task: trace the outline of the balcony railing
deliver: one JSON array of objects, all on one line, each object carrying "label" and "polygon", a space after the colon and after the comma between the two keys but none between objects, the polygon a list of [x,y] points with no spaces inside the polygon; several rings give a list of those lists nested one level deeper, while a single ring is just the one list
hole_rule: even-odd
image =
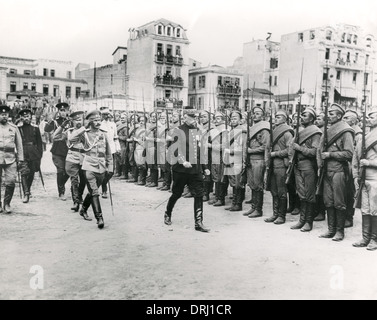
[{"label": "balcony railing", "polygon": [[220,95],[241,95],[241,89],[240,87],[232,86],[218,86],[217,89],[217,93]]},{"label": "balcony railing", "polygon": [[184,82],[182,78],[179,77],[175,78],[167,76],[159,76],[155,77],[155,85],[160,86],[169,86],[182,87],[184,86]]},{"label": "balcony railing", "polygon": [[155,102],[155,106],[158,108],[162,108],[171,107],[175,108],[180,109],[183,107],[183,100],[171,99],[157,99]]},{"label": "balcony railing", "polygon": [[365,66],[355,61],[340,59],[335,60],[337,61],[325,60],[323,61],[323,65],[326,66],[333,67],[341,69],[345,69],[361,71],[364,70]]},{"label": "balcony railing", "polygon": [[183,65],[183,58],[180,56],[176,56],[160,54],[156,54],[155,57],[155,62],[160,63],[170,64],[179,65]]}]

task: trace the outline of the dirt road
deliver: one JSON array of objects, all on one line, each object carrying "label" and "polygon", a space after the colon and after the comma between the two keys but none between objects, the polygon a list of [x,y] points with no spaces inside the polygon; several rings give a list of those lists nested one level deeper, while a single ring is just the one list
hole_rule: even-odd
[{"label": "dirt road", "polygon": [[[57,199],[55,176],[50,153],[44,155],[43,167],[47,192],[43,190],[38,176],[32,188],[33,197],[28,205],[22,203],[17,192],[12,203],[14,213],[10,215],[0,214],[1,235],[0,254],[0,299],[199,299],[377,299],[377,253],[353,248],[352,243],[359,239],[361,234],[360,217],[358,212],[354,228],[346,230],[346,239],[340,243],[317,238],[326,229],[326,222],[316,223],[312,232],[305,234],[288,228],[299,218],[288,215],[286,225],[278,226],[267,224],[261,218],[254,220],[243,217],[241,213],[233,213],[204,204],[204,223],[211,228],[211,233],[205,234],[194,231],[193,212],[193,199],[180,199],[173,214],[173,224],[170,228],[163,224],[164,205],[154,210],[159,203],[169,197],[169,193],[136,186],[113,178],[112,183],[115,216],[111,215],[110,200],[101,200],[104,213],[105,228],[98,231],[95,221],[86,222],[76,213],[70,211],[71,201],[64,202]],[[35,277],[41,275],[43,270],[43,289],[32,290]],[[266,195],[265,216],[271,215],[271,199]],[[37,273],[29,273],[34,265],[38,269]]]}]

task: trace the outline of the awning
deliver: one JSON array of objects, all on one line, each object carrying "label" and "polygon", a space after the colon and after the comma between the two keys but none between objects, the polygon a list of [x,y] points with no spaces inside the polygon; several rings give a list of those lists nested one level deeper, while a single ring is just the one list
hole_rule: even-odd
[{"label": "awning", "polygon": [[336,88],[334,89],[335,93],[335,100],[340,98],[346,100],[353,100],[357,98],[357,94],[356,90],[352,89],[345,88],[343,89],[342,87],[341,94]]}]

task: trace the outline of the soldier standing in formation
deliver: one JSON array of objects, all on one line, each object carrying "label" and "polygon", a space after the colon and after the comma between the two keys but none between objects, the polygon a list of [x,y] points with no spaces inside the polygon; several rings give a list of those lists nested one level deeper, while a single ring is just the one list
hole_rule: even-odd
[{"label": "soldier standing in formation", "polygon": [[354,147],[354,130],[342,120],[345,113],[344,109],[339,104],[332,104],[329,110],[329,120],[330,126],[328,130],[328,138],[327,145],[324,147],[324,139],[321,139],[321,143],[318,155],[318,167],[324,166],[323,195],[328,217],[328,232],[320,236],[322,238],[333,238],[333,241],[342,241],[344,238],[344,229],[346,216],[347,202],[347,188],[349,176],[349,169],[348,164],[352,159]]},{"label": "soldier standing in formation", "polygon": [[5,190],[3,204],[1,202],[1,192],[0,195],[0,212],[4,212],[8,214],[12,213],[10,205],[14,193],[18,167],[18,165],[23,167],[24,155],[21,135],[18,128],[13,124],[8,122],[10,112],[10,108],[5,105],[0,105],[0,135],[2,138],[0,141],[0,183],[1,185],[2,175],[4,171],[4,182]]},{"label": "soldier standing in formation", "polygon": [[[365,138],[365,159],[362,155],[363,152],[360,140],[357,144],[352,163],[355,188],[358,190],[361,186],[361,203],[362,225],[362,240],[352,245],[355,247],[367,247],[367,250],[373,251],[377,250],[377,178],[377,109],[375,108],[368,113],[369,120],[367,125],[371,129]],[[365,170],[365,181],[360,181],[362,170]]]}]

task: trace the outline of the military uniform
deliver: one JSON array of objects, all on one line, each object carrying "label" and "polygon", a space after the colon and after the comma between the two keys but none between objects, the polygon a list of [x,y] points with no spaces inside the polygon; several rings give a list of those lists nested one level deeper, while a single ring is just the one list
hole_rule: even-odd
[{"label": "military uniform", "polygon": [[[291,157],[295,151],[297,154],[297,159],[294,165],[294,170],[296,190],[301,202],[300,219],[298,223],[290,229],[300,229],[304,232],[311,231],[314,219],[314,214],[316,202],[317,169],[316,158],[322,132],[318,127],[313,124],[310,124],[299,131],[299,136],[294,138],[298,147],[294,152],[292,149]],[[313,120],[316,119],[316,113],[314,109],[310,107],[307,107],[304,112],[312,114]]]},{"label": "military uniform", "polygon": [[[100,129],[87,128],[83,127],[73,132],[69,139],[69,143],[74,144],[81,142],[83,145],[85,152],[82,168],[85,172],[89,194],[85,198],[80,213],[83,217],[87,219],[87,210],[91,204],[99,228],[103,228],[104,224],[101,207],[99,199],[99,186],[101,186],[105,178],[106,172],[112,168],[113,168],[113,158],[108,137],[105,131]],[[85,117],[90,120],[100,117],[99,111],[92,111]]]},{"label": "military uniform", "polygon": [[[264,178],[266,167],[265,157],[267,145],[269,144],[270,138],[270,124],[266,121],[255,122],[250,129],[249,138],[247,166],[247,182],[252,192],[251,209],[243,215],[253,218],[259,217],[263,215],[264,191]],[[261,108],[257,107],[253,109],[255,110],[259,109],[263,111]]]},{"label": "military uniform", "polygon": [[[247,145],[247,132],[243,125],[238,125],[233,127],[229,132],[229,150],[228,148],[224,150],[224,162],[225,166],[224,171],[224,175],[228,176],[230,186],[233,188],[233,196],[232,205],[229,209],[229,211],[242,211],[242,205],[245,195],[246,173],[245,167],[246,169]],[[242,115],[238,112],[234,112],[240,115],[240,119],[242,119]]]},{"label": "military uniform", "polygon": [[[326,150],[324,148],[324,141],[322,137],[318,155],[318,166],[321,167],[324,160],[324,168],[323,189],[324,203],[327,209],[328,219],[328,232],[320,236],[323,238],[333,238],[334,241],[341,241],[344,237],[344,228],[346,216],[347,200],[347,190],[349,175],[349,169],[348,164],[352,159],[354,148],[354,131],[350,126],[342,121],[338,121],[330,126],[327,131],[328,137],[328,142]],[[334,103],[329,110],[329,112],[336,111],[344,115],[344,111],[342,107]],[[329,152],[329,158],[323,160],[321,152]]]},{"label": "military uniform", "polygon": [[[178,162],[173,165],[173,178],[172,195],[169,199],[164,217],[165,224],[171,225],[171,219],[172,211],[177,201],[182,195],[185,186],[188,185],[189,188],[194,198],[194,208],[195,230],[203,232],[208,232],[209,230],[204,227],[202,223],[203,221],[203,171],[208,168],[200,163],[200,149],[199,144],[200,138],[198,134],[198,129],[192,125],[188,125],[186,122],[175,130],[175,142],[178,147],[175,154],[177,158]],[[193,117],[197,114],[193,113],[187,113],[187,117]],[[191,167],[187,168],[183,165],[188,162],[191,163]]]},{"label": "military uniform", "polygon": [[[82,165],[84,157],[84,147],[81,141],[74,144],[69,143],[70,136],[78,129],[74,128],[70,128],[64,131],[63,127],[59,127],[54,134],[53,141],[63,141],[67,142],[68,150],[65,163],[65,170],[71,180],[71,190],[72,198],[74,205],[71,209],[77,212],[79,210],[79,206],[83,201],[83,195],[86,184],[86,180],[85,173],[82,169]],[[71,118],[78,117],[82,116],[83,112],[75,112],[70,115]]]},{"label": "military uniform", "polygon": [[146,130],[144,125],[140,125],[135,131],[133,139],[134,153],[135,166],[136,166],[138,170],[137,185],[142,186],[146,185],[146,180],[147,170],[145,154],[145,134]]},{"label": "military uniform", "polygon": [[[2,207],[1,200],[1,193],[0,196],[0,212],[4,211],[7,213],[11,213],[10,204],[13,197],[15,187],[17,172],[17,159],[21,164],[24,160],[24,154],[21,136],[18,127],[8,122],[4,124],[0,123],[0,185],[3,171],[4,173],[4,184],[5,188],[4,199],[4,207]],[[0,113],[5,113],[9,114],[10,110],[9,106],[1,105],[0,108]]]},{"label": "military uniform", "polygon": [[146,159],[147,167],[150,171],[150,175],[147,179],[146,187],[158,187],[158,157],[157,138],[158,140],[157,124],[151,124],[147,128],[145,135],[145,139]]},{"label": "military uniform", "polygon": [[116,163],[115,167],[116,167],[117,176],[120,176],[122,180],[123,179],[128,179],[128,174],[130,170],[131,165],[129,161],[129,155],[132,151],[129,150],[129,146],[130,142],[128,141],[129,137],[129,130],[127,123],[118,123],[117,126],[117,132],[119,141],[120,149],[120,154],[115,154]]},{"label": "military uniform", "polygon": [[[63,200],[66,200],[64,196],[65,194],[65,185],[69,177],[65,170],[65,161],[68,151],[66,141],[57,140],[53,142],[51,149],[52,157],[53,162],[57,170],[57,183],[59,198]],[[45,127],[44,131],[52,135],[58,127],[59,128],[68,118],[64,118],[60,117],[57,119],[49,122]],[[63,109],[68,110],[70,106],[66,103],[60,103],[55,106],[60,111]],[[71,126],[68,124],[62,129],[67,130]]]},{"label": "military uniform", "polygon": [[[207,202],[216,206],[221,206],[225,205],[225,198],[228,187],[228,181],[227,177],[224,177],[224,172],[223,151],[227,143],[228,135],[228,131],[224,124],[220,124],[211,130],[210,135],[211,170],[211,175],[212,179],[215,184],[215,195],[216,197],[214,201]],[[218,112],[215,117],[219,115]],[[225,115],[219,114],[223,117]]]},{"label": "military uniform", "polygon": [[[39,128],[37,126],[20,122],[18,127],[22,138],[23,149],[24,153],[24,161],[21,165],[20,168],[24,198],[23,202],[27,203],[29,200],[31,186],[33,182],[35,173],[36,172],[40,171],[41,159],[43,155],[43,147],[42,140]],[[31,113],[31,111],[27,109],[24,109],[19,112],[21,116],[27,113]]]},{"label": "military uniform", "polygon": [[[137,126],[133,125],[128,130],[128,135],[126,141],[126,157],[125,161],[129,166],[129,170],[131,171],[132,177],[131,179],[127,180],[127,182],[132,183],[136,183],[138,182],[138,178],[139,172],[138,167],[136,164],[134,154],[135,148],[134,139],[135,133],[137,129]],[[120,135],[119,138],[120,140]]]},{"label": "military uniform", "polygon": [[[365,150],[366,152],[364,161],[368,164],[362,167],[360,163],[363,158],[362,149],[362,141],[358,141],[353,158],[352,164],[353,172],[353,177],[358,180],[361,188],[361,203],[362,225],[362,235],[363,239],[359,242],[352,244],[356,247],[367,247],[367,249],[372,251],[377,250],[377,169],[377,131],[375,122],[371,131],[365,136]],[[372,109],[368,116],[377,114],[377,109]],[[365,170],[365,181],[360,181],[362,174],[362,170]]]},{"label": "military uniform", "polygon": [[[271,167],[271,175],[270,190],[273,198],[277,198],[278,208],[279,208],[277,213],[278,217],[274,222],[276,224],[281,224],[285,223],[287,208],[287,186],[285,182],[287,177],[286,173],[289,164],[288,153],[289,146],[292,142],[294,133],[292,128],[283,122],[282,124],[276,125],[273,131],[272,146],[268,145],[268,149],[274,153],[274,158],[270,154],[266,154],[266,159]],[[280,109],[275,115],[279,114],[288,118],[286,113]],[[268,161],[268,157],[272,157],[271,161]]]}]

